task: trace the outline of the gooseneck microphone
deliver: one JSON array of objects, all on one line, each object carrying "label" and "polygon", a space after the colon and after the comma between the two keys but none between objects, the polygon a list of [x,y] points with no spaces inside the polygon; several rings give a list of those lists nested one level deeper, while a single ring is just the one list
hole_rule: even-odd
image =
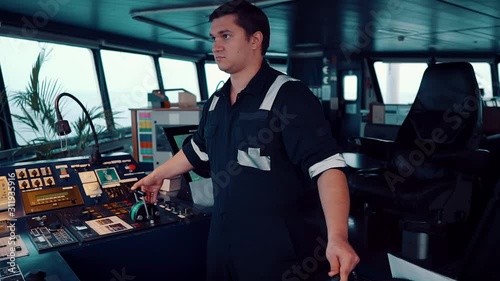
[{"label": "gooseneck microphone", "polygon": [[71,133],[71,129],[68,121],[63,119],[59,109],[59,100],[64,96],[69,97],[76,101],[83,111],[91,127],[92,132],[94,137],[95,145],[95,151],[91,155],[89,161],[89,165],[97,165],[102,163],[102,158],[100,153],[98,140],[94,125],[90,116],[84,105],[74,96],[65,92],[60,94],[56,97],[55,104],[55,108],[58,121],[55,123],[57,134],[61,136],[67,135]]}]

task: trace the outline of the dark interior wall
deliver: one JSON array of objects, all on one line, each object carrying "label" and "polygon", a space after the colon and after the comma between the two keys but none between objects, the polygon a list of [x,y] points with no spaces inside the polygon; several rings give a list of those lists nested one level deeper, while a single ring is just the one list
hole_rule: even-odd
[{"label": "dark interior wall", "polygon": [[[363,98],[363,88],[365,76],[363,72],[363,60],[360,56],[354,55],[347,57],[340,50],[322,50],[320,51],[301,51],[291,55],[289,59],[288,68],[288,74],[302,81],[311,88],[315,88],[319,89],[319,97],[323,105],[324,113],[330,123],[333,134],[339,145],[343,146],[347,144],[347,138],[359,135],[361,120],[361,115],[360,110],[362,106]],[[358,99],[355,101],[345,101],[343,95],[343,87],[342,82],[343,76],[348,74],[353,74],[358,76]]]},{"label": "dark interior wall", "polygon": [[296,16],[293,22],[293,30],[291,40],[291,44],[292,50],[308,49],[320,47],[327,47],[330,45],[334,46],[336,42],[330,42],[332,38],[340,39],[338,35],[341,24],[340,9],[338,1],[322,0],[308,0],[306,1],[298,1],[297,4]]},{"label": "dark interior wall", "polygon": [[1,65],[0,67],[0,123],[2,124],[0,127],[0,150],[8,149],[15,147],[16,144],[13,127],[6,124],[12,124],[11,116],[8,104],[8,101],[6,93],[6,88],[3,79]]},{"label": "dark interior wall", "polygon": [[321,85],[321,81],[322,75],[321,76],[322,61],[322,57],[302,58],[294,57],[290,57],[288,62],[288,66],[287,73],[291,76],[300,80],[309,86],[316,86]]}]

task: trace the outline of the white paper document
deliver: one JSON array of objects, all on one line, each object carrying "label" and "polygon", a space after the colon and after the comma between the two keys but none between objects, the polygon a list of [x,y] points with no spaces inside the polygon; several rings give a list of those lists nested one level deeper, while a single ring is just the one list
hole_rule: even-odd
[{"label": "white paper document", "polygon": [[106,217],[89,221],[86,222],[91,228],[95,230],[98,234],[103,235],[128,230],[134,228],[116,216],[112,216],[110,217]]},{"label": "white paper document", "polygon": [[445,276],[428,270],[394,256],[388,253],[388,258],[390,266],[391,272],[393,278],[400,278],[409,280],[414,281],[457,281]]}]

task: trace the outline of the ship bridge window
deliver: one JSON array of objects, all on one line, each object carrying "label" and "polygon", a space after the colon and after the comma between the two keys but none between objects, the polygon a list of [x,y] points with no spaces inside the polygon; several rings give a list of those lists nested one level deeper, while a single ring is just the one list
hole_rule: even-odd
[{"label": "ship bridge window", "polygon": [[[102,106],[96,72],[91,51],[85,48],[0,36],[0,60],[9,106],[12,116],[13,126],[16,133],[16,140],[19,145],[42,143],[59,139],[49,118],[55,118],[54,109],[54,103],[56,96],[62,92],[67,92],[77,97],[89,109]],[[60,106],[61,112],[68,121],[76,121],[81,115],[81,110],[76,103],[63,101]],[[105,126],[105,119],[98,119],[94,121],[96,126]],[[73,132],[70,136],[75,136]]]},{"label": "ship bridge window", "polygon": [[[201,101],[200,94],[199,85],[196,67],[195,63],[187,61],[168,58],[160,58],[159,61],[162,75],[163,83],[165,89],[182,88],[188,91],[196,96],[197,101]],[[171,102],[178,102],[178,96],[176,95],[168,96]]]},{"label": "ship bridge window", "polygon": [[427,63],[401,63],[375,62],[374,66],[384,104],[412,104],[415,98],[424,72],[427,67]]},{"label": "ship bridge window", "polygon": [[471,62],[472,67],[473,66],[478,84],[479,88],[480,89],[483,96],[483,98],[493,98],[492,81],[491,68],[489,63],[483,62]]},{"label": "ship bridge window", "polygon": [[131,115],[129,111],[130,108],[143,108],[148,106],[147,93],[159,88],[158,80],[155,69],[153,59],[151,56],[114,51],[106,50],[101,50],[102,60],[106,81],[108,91],[115,124],[118,128],[131,126]]},{"label": "ship bridge window", "polygon": [[[382,97],[385,104],[409,104],[413,103],[419,87],[424,72],[427,67],[427,63],[407,63],[381,62],[379,61],[374,63],[375,70],[380,87]],[[490,65],[485,62],[471,62],[477,79],[478,85],[482,92],[484,98],[490,98],[493,96],[492,85],[492,78]]]},{"label": "ship bridge window", "polygon": [[345,75],[343,78],[343,91],[344,99],[347,101],[355,101],[357,100],[358,86],[358,77],[355,75]]},{"label": "ship bridge window", "polygon": [[220,70],[216,63],[205,63],[205,70],[207,83],[207,87],[209,96],[210,96],[217,90],[222,87],[222,85],[226,82],[230,75]]}]

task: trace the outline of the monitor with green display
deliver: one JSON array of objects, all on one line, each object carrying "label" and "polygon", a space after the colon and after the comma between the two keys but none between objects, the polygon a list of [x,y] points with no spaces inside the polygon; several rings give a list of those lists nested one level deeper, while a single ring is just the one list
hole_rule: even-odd
[{"label": "monitor with green display", "polygon": [[[182,175],[190,188],[191,197],[194,203],[207,206],[213,204],[212,181],[210,177],[209,163],[204,167],[199,167]],[[171,147],[172,153],[174,155],[179,152],[186,143],[191,140],[192,136],[196,131],[198,127],[197,125],[186,125],[182,126],[163,127],[163,130]]]}]

